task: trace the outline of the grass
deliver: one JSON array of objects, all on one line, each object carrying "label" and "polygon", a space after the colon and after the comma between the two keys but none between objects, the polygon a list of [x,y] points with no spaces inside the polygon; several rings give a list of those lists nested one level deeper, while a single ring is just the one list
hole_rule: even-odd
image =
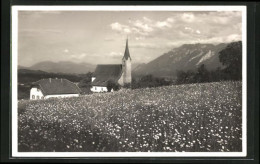
[{"label": "grass", "polygon": [[18,104],[18,113],[19,117],[18,126],[18,151],[31,151],[48,152],[52,151],[69,152],[94,152],[98,151],[113,152],[135,152],[139,151],[144,152],[160,152],[164,151],[171,152],[222,152],[237,152],[242,151],[242,87],[241,81],[235,82],[223,82],[196,84],[178,85],[160,87],[156,88],[129,90],[121,90],[117,92],[87,95],[75,98],[53,99],[30,101],[20,101]]}]

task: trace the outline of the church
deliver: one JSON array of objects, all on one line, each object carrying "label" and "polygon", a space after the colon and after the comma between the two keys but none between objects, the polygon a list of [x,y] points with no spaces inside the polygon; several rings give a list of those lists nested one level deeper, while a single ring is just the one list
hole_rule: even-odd
[{"label": "church", "polygon": [[108,92],[108,82],[111,81],[112,81],[119,84],[120,86],[124,86],[130,84],[131,84],[132,79],[131,72],[131,59],[129,50],[128,45],[128,38],[126,41],[125,53],[122,59],[122,64],[103,64],[97,65],[94,73],[93,74],[91,82],[91,91],[94,92]]}]

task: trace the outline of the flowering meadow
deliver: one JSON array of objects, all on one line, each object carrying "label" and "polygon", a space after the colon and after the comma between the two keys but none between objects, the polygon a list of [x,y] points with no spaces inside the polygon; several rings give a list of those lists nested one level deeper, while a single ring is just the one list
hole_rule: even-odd
[{"label": "flowering meadow", "polygon": [[23,152],[92,152],[174,152],[237,152],[242,151],[242,84],[240,81],[234,82],[221,82],[197,84],[176,85],[153,88],[129,90],[123,89],[117,92],[109,93],[99,93],[72,98],[37,100],[27,100],[19,101],[18,106],[18,151]]}]

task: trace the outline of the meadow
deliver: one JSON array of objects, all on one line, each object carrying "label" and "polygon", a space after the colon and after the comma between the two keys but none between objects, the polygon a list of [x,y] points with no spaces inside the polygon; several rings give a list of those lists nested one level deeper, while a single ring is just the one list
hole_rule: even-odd
[{"label": "meadow", "polygon": [[237,152],[242,151],[242,81],[228,82],[220,82],[166,86],[154,88],[138,89],[133,90],[125,89],[111,93],[102,93],[87,95],[75,98],[37,100],[31,101],[27,100],[19,101],[18,106],[18,151],[23,152],[132,152],[229,152]]}]

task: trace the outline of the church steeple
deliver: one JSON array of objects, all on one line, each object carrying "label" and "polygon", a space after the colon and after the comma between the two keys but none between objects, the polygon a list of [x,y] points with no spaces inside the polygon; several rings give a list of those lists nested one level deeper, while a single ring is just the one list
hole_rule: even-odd
[{"label": "church steeple", "polygon": [[128,39],[127,37],[126,43],[125,52],[123,58],[123,59],[128,60],[128,57],[131,61],[131,59],[128,46]]},{"label": "church steeple", "polygon": [[132,79],[131,74],[131,59],[128,46],[128,39],[127,37],[125,51],[124,55],[122,59],[122,63],[123,77],[123,81],[124,85],[127,84],[131,84]]}]

